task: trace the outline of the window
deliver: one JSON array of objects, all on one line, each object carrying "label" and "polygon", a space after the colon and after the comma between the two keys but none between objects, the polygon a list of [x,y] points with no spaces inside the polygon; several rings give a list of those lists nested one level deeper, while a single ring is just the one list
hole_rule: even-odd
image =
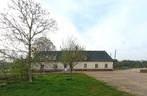
[{"label": "window", "polygon": [[108,68],[108,64],[105,64],[105,68]]},{"label": "window", "polygon": [[98,64],[95,64],[95,68],[98,68]]},{"label": "window", "polygon": [[84,68],[87,68],[87,64],[84,64]]}]

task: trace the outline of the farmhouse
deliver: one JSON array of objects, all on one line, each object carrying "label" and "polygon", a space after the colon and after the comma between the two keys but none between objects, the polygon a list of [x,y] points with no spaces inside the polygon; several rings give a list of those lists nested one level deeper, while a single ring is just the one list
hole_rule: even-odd
[{"label": "farmhouse", "polygon": [[[107,71],[113,70],[113,60],[108,54],[106,51],[81,51],[84,52],[86,54],[84,60],[80,61],[74,66],[74,70],[81,71],[94,71],[105,70],[109,70]],[[64,70],[66,66],[60,62],[60,59],[59,59],[62,53],[62,51],[46,51],[48,52],[41,51],[39,54],[41,57],[38,58],[42,58],[41,62],[40,62],[42,67],[41,68],[39,64],[37,64],[39,65],[34,68],[37,69],[42,68],[42,69],[47,71],[52,70]],[[45,57],[47,59],[42,59]],[[68,65],[67,68],[68,70]]]}]

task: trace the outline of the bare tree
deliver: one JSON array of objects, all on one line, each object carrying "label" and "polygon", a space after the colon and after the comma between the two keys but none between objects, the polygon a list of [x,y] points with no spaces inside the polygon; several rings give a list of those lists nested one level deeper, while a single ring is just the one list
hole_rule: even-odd
[{"label": "bare tree", "polygon": [[67,40],[62,43],[61,50],[62,50],[60,59],[61,61],[64,65],[64,66],[68,67],[66,66],[69,66],[71,75],[72,77],[72,73],[74,66],[78,64],[78,62],[83,60],[85,56],[83,51],[81,50],[84,50],[84,47],[79,44],[78,44],[77,40],[72,37],[69,37]]},{"label": "bare tree", "polygon": [[[11,0],[11,4],[8,7],[9,10],[6,11],[2,13],[0,13],[0,23],[2,24],[2,28],[6,31],[4,31],[5,35],[9,41],[13,41],[11,43],[12,48],[13,46],[16,51],[16,49],[27,54],[26,57],[27,57],[28,65],[27,67],[28,71],[28,78],[29,82],[32,82],[32,78],[31,63],[32,62],[31,59],[32,43],[33,43],[35,38],[39,36],[43,33],[54,31],[56,28],[56,21],[52,19],[47,11],[42,9],[41,4],[34,1],[36,0]],[[15,47],[18,45],[20,45],[19,47]]]}]

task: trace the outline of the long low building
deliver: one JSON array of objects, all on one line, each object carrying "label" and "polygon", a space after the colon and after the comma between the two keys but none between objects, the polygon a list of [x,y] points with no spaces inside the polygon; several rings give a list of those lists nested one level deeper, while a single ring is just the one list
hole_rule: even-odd
[{"label": "long low building", "polygon": [[[86,55],[85,59],[79,62],[74,66],[74,70],[83,71],[94,71],[105,70],[109,70],[107,71],[113,70],[113,59],[108,54],[106,51],[81,51],[87,54]],[[65,68],[65,66],[68,70],[69,67],[68,66],[66,67],[62,62],[61,63],[59,59],[62,53],[62,51],[49,51],[45,52],[41,52],[39,53],[43,55],[39,55],[42,56],[44,59],[44,55],[47,59],[46,60],[42,59],[43,60],[39,64],[32,68],[39,70],[41,70],[39,69],[47,71],[54,70],[52,71],[57,70],[64,70]]]}]

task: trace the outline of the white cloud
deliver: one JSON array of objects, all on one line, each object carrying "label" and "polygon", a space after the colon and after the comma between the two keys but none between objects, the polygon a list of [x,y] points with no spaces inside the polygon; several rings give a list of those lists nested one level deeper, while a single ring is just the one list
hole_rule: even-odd
[{"label": "white cloud", "polygon": [[[84,32],[79,31],[69,16],[69,13],[74,11],[81,12],[80,14],[84,16],[89,16],[90,13],[88,14],[81,13],[83,12],[81,11],[85,12],[83,8],[76,4],[82,4],[78,2],[73,2],[73,0],[69,0],[67,3],[66,0],[62,0],[64,1],[59,3],[55,2],[54,1],[55,7],[53,4],[52,8],[56,14],[57,18],[58,24],[60,28],[59,32],[53,36],[52,37],[53,40],[59,49],[59,47],[63,38],[67,37],[69,34],[73,34],[77,36],[76,37],[80,38],[80,41],[85,45],[88,50],[105,50],[110,53],[111,52],[112,54],[116,48],[118,51],[118,59],[146,59],[146,57],[144,54],[146,51],[147,46],[144,46],[145,42],[145,35],[147,30],[145,26],[147,24],[146,21],[142,22],[139,20],[137,21],[135,16],[137,16],[136,10],[140,11],[143,3],[143,0],[142,2],[138,4],[139,1],[135,0],[135,1],[132,0],[128,1],[128,0],[117,2],[117,6],[112,10],[109,10],[109,11],[106,16],[105,16],[98,21],[94,26],[87,28],[85,28]],[[86,4],[84,8],[88,6],[91,1],[90,2],[86,1],[89,3],[83,3]],[[100,4],[105,4],[105,2],[101,2]],[[137,51],[141,49],[141,52]],[[111,1],[116,1],[114,0],[108,0]],[[143,14],[141,11],[140,15]],[[140,39],[138,41],[137,37],[138,38]],[[98,4],[100,3],[96,3],[94,4]],[[138,16],[138,18],[142,18],[140,17]]]},{"label": "white cloud", "polygon": [[126,8],[120,7],[119,9],[112,11],[111,12],[108,16],[99,22],[95,26],[90,29],[87,30],[86,34],[85,34],[88,39],[90,44],[93,43],[94,43],[92,47],[90,48],[97,50],[99,49],[104,50],[109,50],[107,51],[113,50],[118,47],[122,44],[123,36],[122,38],[121,33],[122,29],[124,29],[128,22],[129,16],[128,17],[129,10]]},{"label": "white cloud", "polygon": [[[147,59],[146,53],[147,45],[146,41],[147,29],[146,24],[147,26],[147,18],[146,20],[147,15],[146,11],[147,7],[146,8],[147,1],[145,0],[93,0],[43,0],[43,6],[45,8],[51,12],[51,16],[57,20],[59,30],[58,31],[54,33],[50,33],[49,36],[53,42],[54,42],[57,47],[57,49],[59,49],[63,39],[64,39],[70,35],[73,35],[78,38],[81,43],[85,45],[88,50],[105,50],[109,53],[113,53],[116,48],[117,50],[119,60],[120,59]],[[75,17],[71,17],[70,18],[71,14],[79,14],[79,16],[84,17],[85,17],[90,20],[95,20],[97,22],[95,25],[87,27],[84,31],[79,30],[77,27],[77,22],[73,22],[73,18]],[[1,9],[8,3],[5,3],[11,0],[3,0],[5,1],[0,1],[0,9]],[[96,16],[91,16],[96,14],[91,14],[91,12],[96,11],[92,9],[96,9],[97,17],[98,18],[95,18]],[[101,15],[101,13],[106,10],[106,14]],[[110,5],[113,7],[109,7],[108,8],[106,7]],[[81,23],[88,23],[86,22],[82,22],[78,21]],[[42,2],[42,1],[39,0],[39,2]],[[105,10],[102,9],[105,8]],[[98,17],[101,16],[101,18]]]},{"label": "white cloud", "polygon": [[76,29],[72,23],[69,22],[71,21],[67,21],[69,20],[64,18],[64,17],[57,16],[59,17],[54,18],[57,20],[58,24],[58,31],[53,33],[49,34],[49,36],[51,39],[55,44],[58,50],[59,48],[60,50],[60,46],[63,40],[67,38],[69,36],[73,36],[78,38],[79,36],[79,34]]},{"label": "white cloud", "polygon": [[2,10],[7,7],[8,2],[10,2],[10,0],[0,0],[0,11],[4,11]]},{"label": "white cloud", "polygon": [[[85,45],[80,33],[78,31],[75,25],[75,23],[74,25],[71,21],[71,18],[69,17],[68,16],[69,13],[73,11],[78,11],[78,9],[77,2],[76,2],[73,0],[58,0],[58,4],[57,1],[52,0],[48,1],[47,0],[43,0],[46,2],[43,2],[43,4],[47,10],[48,8],[51,13],[51,17],[52,17],[57,21],[58,29],[56,32],[52,33],[49,34],[48,37],[51,38],[52,42],[53,41],[57,48],[59,50],[63,40],[67,39],[70,36],[74,36],[72,37],[77,38],[78,41],[82,43],[81,44]],[[53,3],[51,4],[50,5],[50,1]],[[72,3],[72,7],[71,5]]]}]

